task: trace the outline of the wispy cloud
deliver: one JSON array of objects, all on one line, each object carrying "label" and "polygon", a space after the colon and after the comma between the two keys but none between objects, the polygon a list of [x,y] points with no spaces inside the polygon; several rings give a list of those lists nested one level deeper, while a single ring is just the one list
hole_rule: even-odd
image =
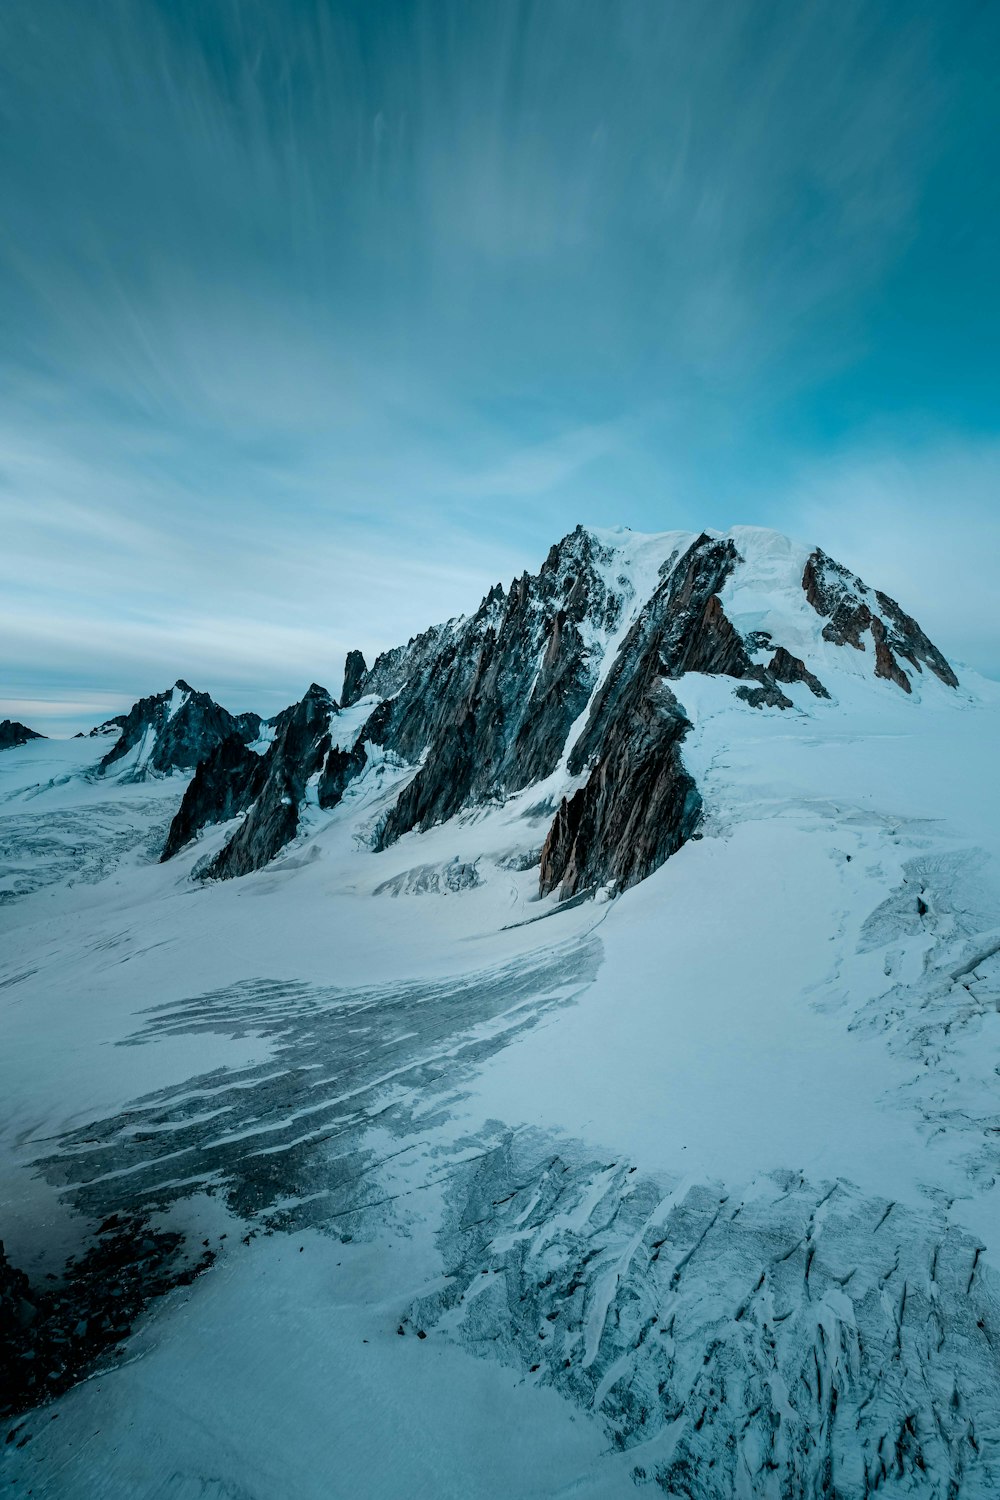
[{"label": "wispy cloud", "polygon": [[[976,81],[1000,40],[998,15],[965,0],[892,12],[852,0],[769,8],[754,3],[470,6],[458,0],[410,0],[379,6],[284,0],[113,0],[97,9],[52,0],[11,0],[0,15],[4,231],[0,241],[0,515],[8,693],[22,698],[60,678],[66,702],[147,689],[182,670],[215,689],[287,697],[355,643],[371,651],[474,602],[490,583],[536,563],[551,540],[580,520],[653,528],[746,519],[794,525],[806,502],[788,477],[797,467],[842,496],[874,406],[899,417],[899,444],[948,367],[980,411],[991,405],[970,374],[1000,307],[984,246],[996,242],[987,190],[1000,164],[997,94]],[[953,292],[947,338],[928,314],[965,266],[982,266],[962,305]],[[916,358],[891,357],[922,318],[931,330]],[[941,242],[957,190],[966,209],[960,237]],[[950,452],[971,444],[958,400]],[[889,482],[869,502],[896,516]]]}]

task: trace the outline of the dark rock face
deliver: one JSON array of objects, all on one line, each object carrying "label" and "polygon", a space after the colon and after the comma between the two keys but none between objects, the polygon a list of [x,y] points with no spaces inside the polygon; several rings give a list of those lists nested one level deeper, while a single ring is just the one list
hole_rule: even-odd
[{"label": "dark rock face", "polygon": [[88,737],[102,737],[119,736],[125,726],[127,715],[118,715],[110,718],[90,730]]},{"label": "dark rock face", "polygon": [[709,662],[728,675],[745,675],[753,669],[744,645],[726,617],[716,594],[736,559],[731,546],[700,537],[660,584],[627,637],[568,762],[574,775],[591,766],[587,783],[560,807],[541,853],[540,894],[557,890],[564,899],[611,880],[621,890],[641,880],[679,848],[696,828],[701,805],[697,790],[681,759],[680,744],[690,726],[666,679],[685,670],[706,670]]},{"label": "dark rock face", "polygon": [[199,766],[172,823],[160,862],[170,859],[204,828],[247,812],[247,817],[202,875],[206,878],[228,879],[263,867],[296,836],[307,782],[318,773],[316,792],[319,806],[330,810],[340,802],[348,786],[368,764],[365,738],[381,739],[387,721],[386,704],[372,714],[354,746],[346,751],[331,743],[330,723],[339,706],[325,689],[314,683],[300,702],[282,711],[273,721],[276,736],[264,754],[258,755],[234,735],[221,742]]},{"label": "dark rock face", "polygon": [[317,786],[319,806],[327,811],[335,807],[341,802],[349,785],[364,771],[369,759],[366,742],[382,745],[391,719],[392,703],[384,700],[369,716],[351,749],[346,750],[334,745],[330,749]]},{"label": "dark rock face", "polygon": [[[298,828],[299,812],[309,779],[323,768],[331,747],[330,717],[338,712],[337,704],[325,689],[313,683],[302,700],[277,716],[275,738],[262,762],[263,772],[245,771],[245,798],[256,788],[247,816],[205,872],[207,878],[230,878],[262,868],[294,838]],[[256,776],[263,776],[258,787]]]},{"label": "dark rock face", "polygon": [[442,628],[436,653],[403,687],[394,701],[385,743],[404,759],[415,760],[426,750],[425,765],[402,794],[383,830],[381,844],[387,844],[413,828],[425,828],[448,818],[470,801],[503,796],[555,770],[572,724],[584,710],[594,685],[598,663],[586,642],[583,624],[613,630],[622,610],[622,595],[609,589],[602,571],[614,555],[580,527],[550,552],[537,577],[516,579],[506,594],[499,584],[486,597],[475,615],[456,629]]},{"label": "dark rock face", "polygon": [[633,696],[636,673],[648,669],[655,653],[658,657],[660,675],[677,675],[678,660],[685,646],[684,632],[708,611],[712,597],[728,576],[735,554],[724,546],[707,556],[699,554],[708,537],[700,537],[680,562],[668,569],[626,637],[592,705],[585,728],[571,750],[567,766],[573,775],[579,774],[595,756],[604,742],[607,729],[621,714]]},{"label": "dark rock face", "polygon": [[674,680],[690,670],[753,680],[759,684],[749,702],[791,708],[791,701],[779,690],[773,671],[753,664],[747,645],[726,616],[718,595],[739,559],[732,542],[701,535],[679,561],[675,559],[626,638],[591,709],[585,729],[571,751],[568,763],[571,774],[579,774],[604,745],[610,727],[632,700],[636,677],[657,675]]},{"label": "dark rock face", "polygon": [[265,760],[247,747],[238,734],[232,734],[215,746],[198,767],[186,790],[179,809],[171,824],[160,862],[166,861],[192,840],[203,827],[227,821],[246,809],[262,791],[267,772]]},{"label": "dark rock face", "polygon": [[794,656],[783,647],[778,646],[767,669],[776,682],[789,683],[804,682],[815,696],[828,700],[830,695],[817,676],[811,672],[800,658]]},{"label": "dark rock face", "polygon": [[647,877],[687,840],[697,825],[701,804],[695,783],[682,764],[679,746],[690,725],[673,694],[662,679],[651,682],[616,721],[607,742],[584,787],[561,804],[542,851],[539,886],[543,896],[557,889],[563,899],[612,880],[620,891]]},{"label": "dark rock face", "polygon": [[455,621],[447,624],[434,626],[409,640],[407,644],[382,653],[367,672],[359,686],[358,697],[373,695],[383,698],[391,697],[410,679],[426,670],[434,660],[442,643],[453,633]]},{"label": "dark rock face", "polygon": [[364,770],[368,757],[360,738],[351,750],[345,751],[334,745],[329,752],[318,785],[318,800],[321,807],[328,810],[339,804],[349,784]]},{"label": "dark rock face", "polygon": [[247,744],[252,743],[259,738],[265,721],[256,713],[252,711],[247,711],[233,716],[236,728],[235,732],[242,741]]},{"label": "dark rock face", "polygon": [[5,719],[0,722],[0,750],[17,747],[36,739],[46,738],[19,722]]},{"label": "dark rock face", "polygon": [[859,578],[817,548],[807,561],[802,581],[807,600],[820,615],[829,618],[822,637],[832,643],[866,650],[865,635],[870,632],[875,647],[875,675],[893,682],[907,692],[911,691],[910,677],[897,659],[901,657],[919,672],[926,667],[948,686],[958,687],[958,680],[949,664],[913,619],[890,597],[878,591],[872,592]]},{"label": "dark rock face", "polygon": [[177,769],[193,769],[222,741],[234,734],[243,739],[254,739],[260,731],[260,718],[256,715],[242,715],[238,719],[214,702],[207,694],[196,692],[185,682],[178,680],[173,689],[138,701],[124,718],[119,739],[100,761],[101,773],[111,770],[135,750],[137,759],[131,773],[138,778],[150,773],[164,773]]},{"label": "dark rock face", "polygon": [[340,702],[343,708],[351,706],[362,696],[362,689],[368,670],[363,654],[357,650],[351,650],[346,657],[343,685]]}]

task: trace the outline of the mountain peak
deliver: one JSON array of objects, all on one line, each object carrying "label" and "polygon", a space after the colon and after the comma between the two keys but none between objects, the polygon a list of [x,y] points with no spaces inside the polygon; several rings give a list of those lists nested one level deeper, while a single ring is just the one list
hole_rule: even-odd
[{"label": "mountain peak", "polygon": [[[343,709],[370,697],[381,701],[342,749],[330,736],[337,703],[315,682],[300,702],[278,715],[264,792],[250,761],[231,752],[234,773],[255,797],[250,815],[212,867],[213,875],[240,874],[267,861],[299,831],[298,809],[314,776],[319,806],[333,807],[368,766],[371,745],[411,770],[375,833],[377,847],[544,782],[561,790],[540,863],[540,890],[569,896],[611,880],[619,889],[643,878],[693,834],[700,820],[701,792],[684,761],[688,686],[708,677],[727,682],[734,711],[812,714],[829,711],[840,694],[902,692],[915,700],[928,683],[956,687],[956,674],[910,615],[821,552],[764,527],[645,533],[577,526],[551,547],[537,573],[489,590],[476,613],[429,629],[367,667],[360,653],[350,653],[345,671]],[[232,807],[232,797],[215,789],[215,804]]]},{"label": "mountain peak", "polygon": [[174,770],[193,770],[222,741],[234,734],[244,740],[255,738],[261,728],[259,716],[252,714],[233,716],[204,693],[198,692],[182,679],[178,679],[172,688],[137,701],[129,712],[100,726],[93,734],[119,731],[116,741],[100,762],[100,773],[112,771],[129,780],[141,780],[151,775],[168,773]]}]

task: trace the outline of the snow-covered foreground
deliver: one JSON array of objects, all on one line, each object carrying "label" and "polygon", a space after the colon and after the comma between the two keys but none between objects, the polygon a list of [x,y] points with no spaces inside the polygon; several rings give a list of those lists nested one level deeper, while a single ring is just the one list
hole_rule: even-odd
[{"label": "snow-covered foreground", "polygon": [[927,681],[921,699],[842,673],[832,703],[790,686],[796,710],[755,709],[734,699],[731,680],[687,674],[678,690],[694,728],[683,749],[706,806],[702,835],[616,901],[537,902],[536,855],[567,774],[372,854],[365,839],[408,772],[377,756],[333,813],[311,809],[305,834],[265,871],[200,887],[189,874],[231,831],[218,827],[165,866],[154,855],[185,781],[92,781],[93,742],[34,743],[0,757],[0,840],[9,899],[0,905],[0,1046],[4,1239],[10,1260],[44,1279],[108,1216],[140,1209],[217,1253],[210,1271],[152,1304],[115,1361],[20,1423],[0,1462],[8,1492],[56,1497],[173,1497],[619,1496],[645,1484],[694,1497],[899,1494],[990,1496],[1000,1492],[1000,1218],[995,1177],[1000,1149],[1000,810],[996,782],[1000,695],[987,683],[958,693]]}]

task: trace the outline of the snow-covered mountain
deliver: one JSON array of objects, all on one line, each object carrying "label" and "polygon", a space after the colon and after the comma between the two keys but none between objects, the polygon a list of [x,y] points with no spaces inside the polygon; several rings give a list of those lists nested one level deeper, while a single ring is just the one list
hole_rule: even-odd
[{"label": "snow-covered mountain", "polygon": [[638,1488],[682,1497],[991,1496],[1000,1491],[1000,1241],[997,1080],[1000,1069],[1000,814],[995,771],[1000,689],[950,662],[902,607],[815,548],[760,530],[648,536],[578,529],[551,550],[540,570],[368,664],[352,651],[338,700],[318,684],[269,724],[230,715],[184,685],[136,704],[102,762],[93,740],[30,741],[0,759],[0,1076],[6,1257],[0,1260],[0,1382],[12,1413],[0,1474],[12,1492],[52,1496],[625,1496]]},{"label": "snow-covered mountain", "polygon": [[109,735],[117,730],[117,739],[100,761],[100,771],[139,780],[178,769],[193,770],[226,738],[233,735],[246,742],[258,738],[262,722],[259,716],[251,713],[234,716],[214,702],[208,694],[196,691],[180,678],[170,690],[137,701],[128,714],[107,721],[90,732],[92,736]]},{"label": "snow-covered mountain", "polygon": [[[249,816],[203,873],[223,878],[261,868],[296,836],[308,800],[331,810],[369,763],[369,746],[416,771],[404,784],[374,838],[377,847],[538,784],[564,792],[540,857],[540,890],[571,896],[610,882],[622,890],[650,873],[694,833],[702,810],[698,787],[683,764],[682,743],[691,726],[672,684],[692,673],[736,679],[733,695],[753,707],[795,711],[801,696],[832,700],[839,677],[858,673],[887,681],[909,694],[925,674],[955,690],[955,672],[918,626],[891,598],[873,591],[821,551],[796,546],[780,535],[742,527],[724,535],[670,533],[649,537],[579,528],[552,549],[538,574],[493,587],[472,617],[453,620],[378,658],[369,671],[360,652],[349,653],[341,702],[349,716],[317,685],[280,719],[263,768],[250,750],[203,762],[171,830],[164,856],[177,852],[202,828],[246,811]],[[844,660],[844,646],[862,655],[861,662]],[[357,704],[370,708],[359,729]]]}]

